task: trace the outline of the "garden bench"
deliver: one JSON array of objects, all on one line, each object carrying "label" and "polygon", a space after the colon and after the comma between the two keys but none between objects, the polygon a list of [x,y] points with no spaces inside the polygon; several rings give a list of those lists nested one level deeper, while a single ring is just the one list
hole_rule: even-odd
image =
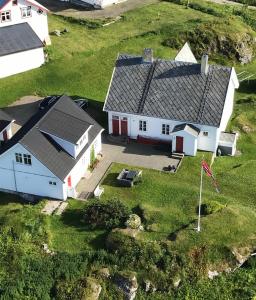
[{"label": "garden bench", "polygon": [[99,184],[94,191],[94,196],[95,198],[99,198],[99,200],[101,196],[104,192],[104,188],[99,186]]}]

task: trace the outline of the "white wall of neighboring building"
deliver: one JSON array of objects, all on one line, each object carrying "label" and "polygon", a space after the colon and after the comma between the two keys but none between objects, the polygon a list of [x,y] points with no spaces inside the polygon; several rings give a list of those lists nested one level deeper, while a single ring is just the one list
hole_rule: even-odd
[{"label": "white wall of neighboring building", "polygon": [[[128,121],[128,136],[134,139],[137,139],[138,135],[145,137],[167,141],[172,141],[172,135],[166,135],[162,134],[162,124],[166,124],[170,125],[170,133],[176,125],[182,124],[187,122],[168,120],[169,119],[164,119],[149,117],[127,114],[111,112],[108,112],[109,133],[112,134],[113,131],[112,126],[112,116],[119,116],[119,118],[126,117]],[[219,132],[218,128],[210,126],[203,125],[190,123],[200,129],[201,131],[200,135],[198,136],[197,149],[205,151],[215,152],[217,148],[219,137]],[[144,119],[147,123],[147,131],[139,131],[139,121]],[[209,136],[204,136],[203,132],[207,132]],[[121,128],[121,126],[118,127]]]},{"label": "white wall of neighboring building", "polygon": [[45,61],[43,47],[41,48],[26,51],[12,54],[0,57],[0,78],[2,78],[16,74],[40,67]]},{"label": "white wall of neighboring building", "polygon": [[0,132],[0,141],[4,141],[4,139],[3,134],[6,129],[7,132],[7,136],[9,140],[12,136],[12,126],[11,128],[12,124],[11,126],[12,123],[10,123],[7,127]]},{"label": "white wall of neighboring building", "polygon": [[97,7],[103,8],[111,5],[116,4],[120,2],[124,2],[126,0],[82,0],[82,1]]},{"label": "white wall of neighboring building", "polygon": [[[3,190],[32,194],[41,196],[59,199],[64,199],[64,194],[63,187],[64,183],[59,179],[37,159],[30,153],[20,144],[17,144],[0,156],[0,189]],[[17,163],[15,159],[15,153],[30,154],[32,161],[32,165],[26,165],[23,163]],[[49,181],[56,182],[56,185],[50,185]]]},{"label": "white wall of neighboring building", "polygon": [[[13,5],[11,1],[4,6],[0,11],[2,12],[7,11],[11,11],[11,21],[4,22],[0,22],[0,28],[6,26],[22,23],[27,22],[32,28],[41,40],[43,43],[49,37],[48,26],[47,13],[48,12],[44,11],[40,14],[38,12],[38,7],[32,4],[27,2],[24,0],[18,0],[18,5]],[[22,18],[21,11],[22,8],[26,7],[30,5],[32,9],[32,13],[31,17]]]}]

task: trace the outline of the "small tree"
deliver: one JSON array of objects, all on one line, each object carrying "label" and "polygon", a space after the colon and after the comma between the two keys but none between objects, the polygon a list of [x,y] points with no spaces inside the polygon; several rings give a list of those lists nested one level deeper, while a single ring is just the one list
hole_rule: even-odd
[{"label": "small tree", "polygon": [[94,144],[91,148],[90,153],[90,166],[92,167],[94,165],[95,159],[95,153]]}]

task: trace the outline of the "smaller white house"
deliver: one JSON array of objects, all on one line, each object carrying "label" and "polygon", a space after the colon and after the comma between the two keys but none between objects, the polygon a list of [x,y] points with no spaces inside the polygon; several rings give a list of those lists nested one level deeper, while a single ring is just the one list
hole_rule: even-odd
[{"label": "smaller white house", "polygon": [[[101,126],[85,112],[75,104],[73,100],[66,96],[61,96],[54,101],[51,105],[44,109],[40,110],[23,125],[18,132],[13,135],[10,133],[4,136],[3,140],[0,147],[0,190],[2,191],[15,193],[28,194],[65,200],[69,197],[76,197],[76,186],[85,173],[92,162],[93,156],[97,156],[101,151],[101,134],[103,130]],[[3,122],[7,115],[0,113],[0,129],[8,131],[8,124]]]},{"label": "smaller white house", "polygon": [[43,48],[45,44],[50,44],[50,40],[48,31],[47,12],[48,11],[44,6],[33,0],[0,0],[0,79],[11,75],[16,74],[40,67],[45,61],[44,49]]},{"label": "smaller white house", "polygon": [[[239,85],[236,73],[234,68],[208,64],[208,55],[203,56],[200,63],[197,62],[187,43],[173,60],[154,59],[152,49],[145,49],[143,56],[119,55],[116,62],[104,107],[104,111],[108,112],[108,129],[110,134],[127,136],[142,142],[163,143],[170,145],[170,152],[179,152],[188,155],[195,156],[198,150],[209,151],[215,153],[219,147],[225,145],[232,148],[223,152],[233,155],[237,138],[227,138],[228,133],[222,133],[225,131],[233,110],[234,94]],[[224,136],[227,143],[223,142]]]}]

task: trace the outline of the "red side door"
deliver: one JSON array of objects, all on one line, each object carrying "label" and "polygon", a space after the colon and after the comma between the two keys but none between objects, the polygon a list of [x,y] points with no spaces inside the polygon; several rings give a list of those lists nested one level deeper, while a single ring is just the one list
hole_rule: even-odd
[{"label": "red side door", "polygon": [[8,139],[8,135],[6,130],[4,130],[3,133],[3,137],[4,141],[7,141]]},{"label": "red side door", "polygon": [[71,188],[72,186],[72,180],[70,175],[68,178],[68,187]]},{"label": "red side door", "polygon": [[176,139],[176,152],[181,153],[183,153],[183,148],[184,138],[179,136],[177,136]]},{"label": "red side door", "polygon": [[119,117],[113,117],[112,122],[112,129],[113,135],[119,135]]},{"label": "red side door", "polygon": [[123,118],[121,121],[121,135],[127,136],[128,134],[128,125],[127,118]]}]

